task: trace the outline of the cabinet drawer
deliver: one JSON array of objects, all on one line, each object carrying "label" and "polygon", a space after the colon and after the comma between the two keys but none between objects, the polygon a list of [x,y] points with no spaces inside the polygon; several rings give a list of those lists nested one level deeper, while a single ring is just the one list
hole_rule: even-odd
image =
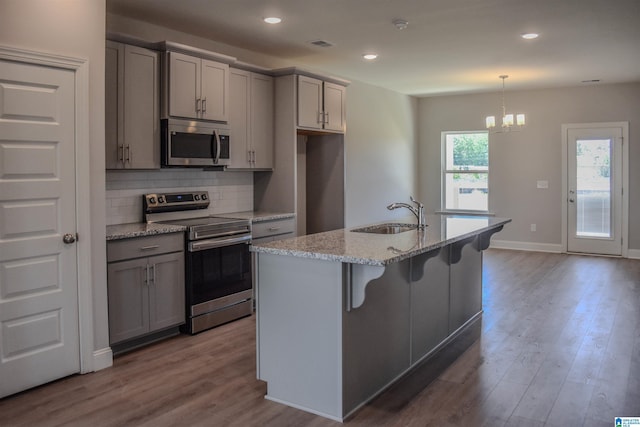
[{"label": "cabinet drawer", "polygon": [[294,233],[295,229],[295,218],[286,218],[284,219],[280,219],[254,223],[252,225],[252,238],[256,239],[264,237],[282,235],[280,234]]},{"label": "cabinet drawer", "polygon": [[155,255],[164,253],[175,252],[184,250],[184,233],[169,233],[171,234],[158,235],[134,238],[108,242],[107,247],[107,262],[112,262],[126,259],[130,259]]}]

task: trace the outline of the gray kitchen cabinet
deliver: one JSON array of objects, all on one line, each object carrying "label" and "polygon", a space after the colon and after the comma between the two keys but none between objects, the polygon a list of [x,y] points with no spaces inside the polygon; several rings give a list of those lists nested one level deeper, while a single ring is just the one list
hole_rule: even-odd
[{"label": "gray kitchen cabinet", "polygon": [[[450,272],[450,298],[449,325],[449,333],[452,333],[462,326],[471,317],[482,310],[482,275],[477,273],[482,271],[482,251],[478,249],[476,241],[472,244],[460,244],[461,250],[456,249],[459,255],[454,257],[452,248]],[[459,262],[460,259],[464,259],[464,262]],[[457,245],[452,245],[453,249]]]},{"label": "gray kitchen cabinet", "polygon": [[[166,235],[137,238],[108,242],[107,248],[108,258],[108,299],[110,344],[116,344],[185,323],[184,265],[183,236],[180,232]],[[128,258],[137,254],[138,258]],[[148,253],[153,255],[143,256]]]},{"label": "gray kitchen cabinet", "polygon": [[271,220],[252,223],[252,241],[255,243],[263,243],[275,240],[278,240],[295,236],[295,218],[280,218]]},{"label": "gray kitchen cabinet", "polygon": [[424,357],[449,335],[449,314],[450,280],[449,251],[439,248],[423,254],[417,255],[411,259],[411,330],[411,363],[415,363]]},{"label": "gray kitchen cabinet", "polygon": [[231,155],[231,163],[227,169],[259,169],[268,170],[273,168],[274,130],[274,81],[272,77],[240,69],[230,68],[230,113],[229,122],[232,134]]},{"label": "gray kitchen cabinet", "polygon": [[106,48],[105,75],[105,153],[107,169],[160,169],[159,88],[159,56],[157,52],[144,48],[107,40]]},{"label": "gray kitchen cabinet", "polygon": [[168,90],[168,116],[215,121],[227,122],[229,118],[229,68],[228,64],[175,52],[168,52],[169,63],[168,70],[169,77]]},{"label": "gray kitchen cabinet", "polygon": [[306,76],[298,75],[298,127],[301,128],[330,131],[335,132],[344,133],[346,129],[346,87],[337,84]]},{"label": "gray kitchen cabinet", "polygon": [[[296,224],[295,223],[295,218],[291,217],[292,218],[278,218],[265,221],[253,222],[252,225],[252,244],[265,243],[286,238],[295,237]],[[253,292],[253,302],[255,307],[256,296],[255,291],[256,275],[256,261],[255,254],[252,254],[252,282],[254,287]]]}]

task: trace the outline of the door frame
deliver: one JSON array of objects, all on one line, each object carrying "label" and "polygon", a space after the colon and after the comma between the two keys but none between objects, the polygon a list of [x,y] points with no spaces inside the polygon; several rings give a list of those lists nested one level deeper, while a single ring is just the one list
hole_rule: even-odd
[{"label": "door frame", "polygon": [[89,62],[85,59],[68,57],[47,53],[21,49],[0,45],[0,59],[16,62],[46,66],[74,71],[75,91],[75,180],[76,204],[76,231],[79,237],[76,242],[77,248],[77,267],[78,309],[80,361],[80,373],[94,372],[94,333],[93,300],[91,256],[90,205],[91,194],[89,161],[90,157],[89,106]]},{"label": "door frame", "polygon": [[628,236],[629,188],[629,122],[597,122],[595,123],[578,123],[562,124],[561,128],[562,136],[562,145],[561,149],[562,155],[562,219],[561,250],[564,254],[568,252],[568,152],[568,130],[579,129],[622,128],[622,186],[623,190],[622,195],[621,229],[622,245],[622,257],[628,258]]}]

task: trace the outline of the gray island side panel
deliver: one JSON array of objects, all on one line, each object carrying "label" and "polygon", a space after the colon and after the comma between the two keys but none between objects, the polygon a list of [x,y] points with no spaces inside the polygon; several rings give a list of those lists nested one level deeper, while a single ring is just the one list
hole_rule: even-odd
[{"label": "gray island side panel", "polygon": [[257,257],[258,280],[256,285],[258,378],[267,382],[267,398],[291,406],[337,420],[341,420],[342,412],[341,390],[342,386],[342,301],[343,291],[342,280],[343,268],[341,263],[260,253]]}]

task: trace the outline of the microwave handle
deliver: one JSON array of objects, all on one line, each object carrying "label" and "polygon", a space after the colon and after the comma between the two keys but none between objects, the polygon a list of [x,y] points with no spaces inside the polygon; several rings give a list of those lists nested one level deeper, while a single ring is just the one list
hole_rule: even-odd
[{"label": "microwave handle", "polygon": [[218,164],[220,158],[221,146],[221,145],[219,133],[220,132],[214,131],[214,135],[216,146],[215,153],[213,161],[214,164]]}]

